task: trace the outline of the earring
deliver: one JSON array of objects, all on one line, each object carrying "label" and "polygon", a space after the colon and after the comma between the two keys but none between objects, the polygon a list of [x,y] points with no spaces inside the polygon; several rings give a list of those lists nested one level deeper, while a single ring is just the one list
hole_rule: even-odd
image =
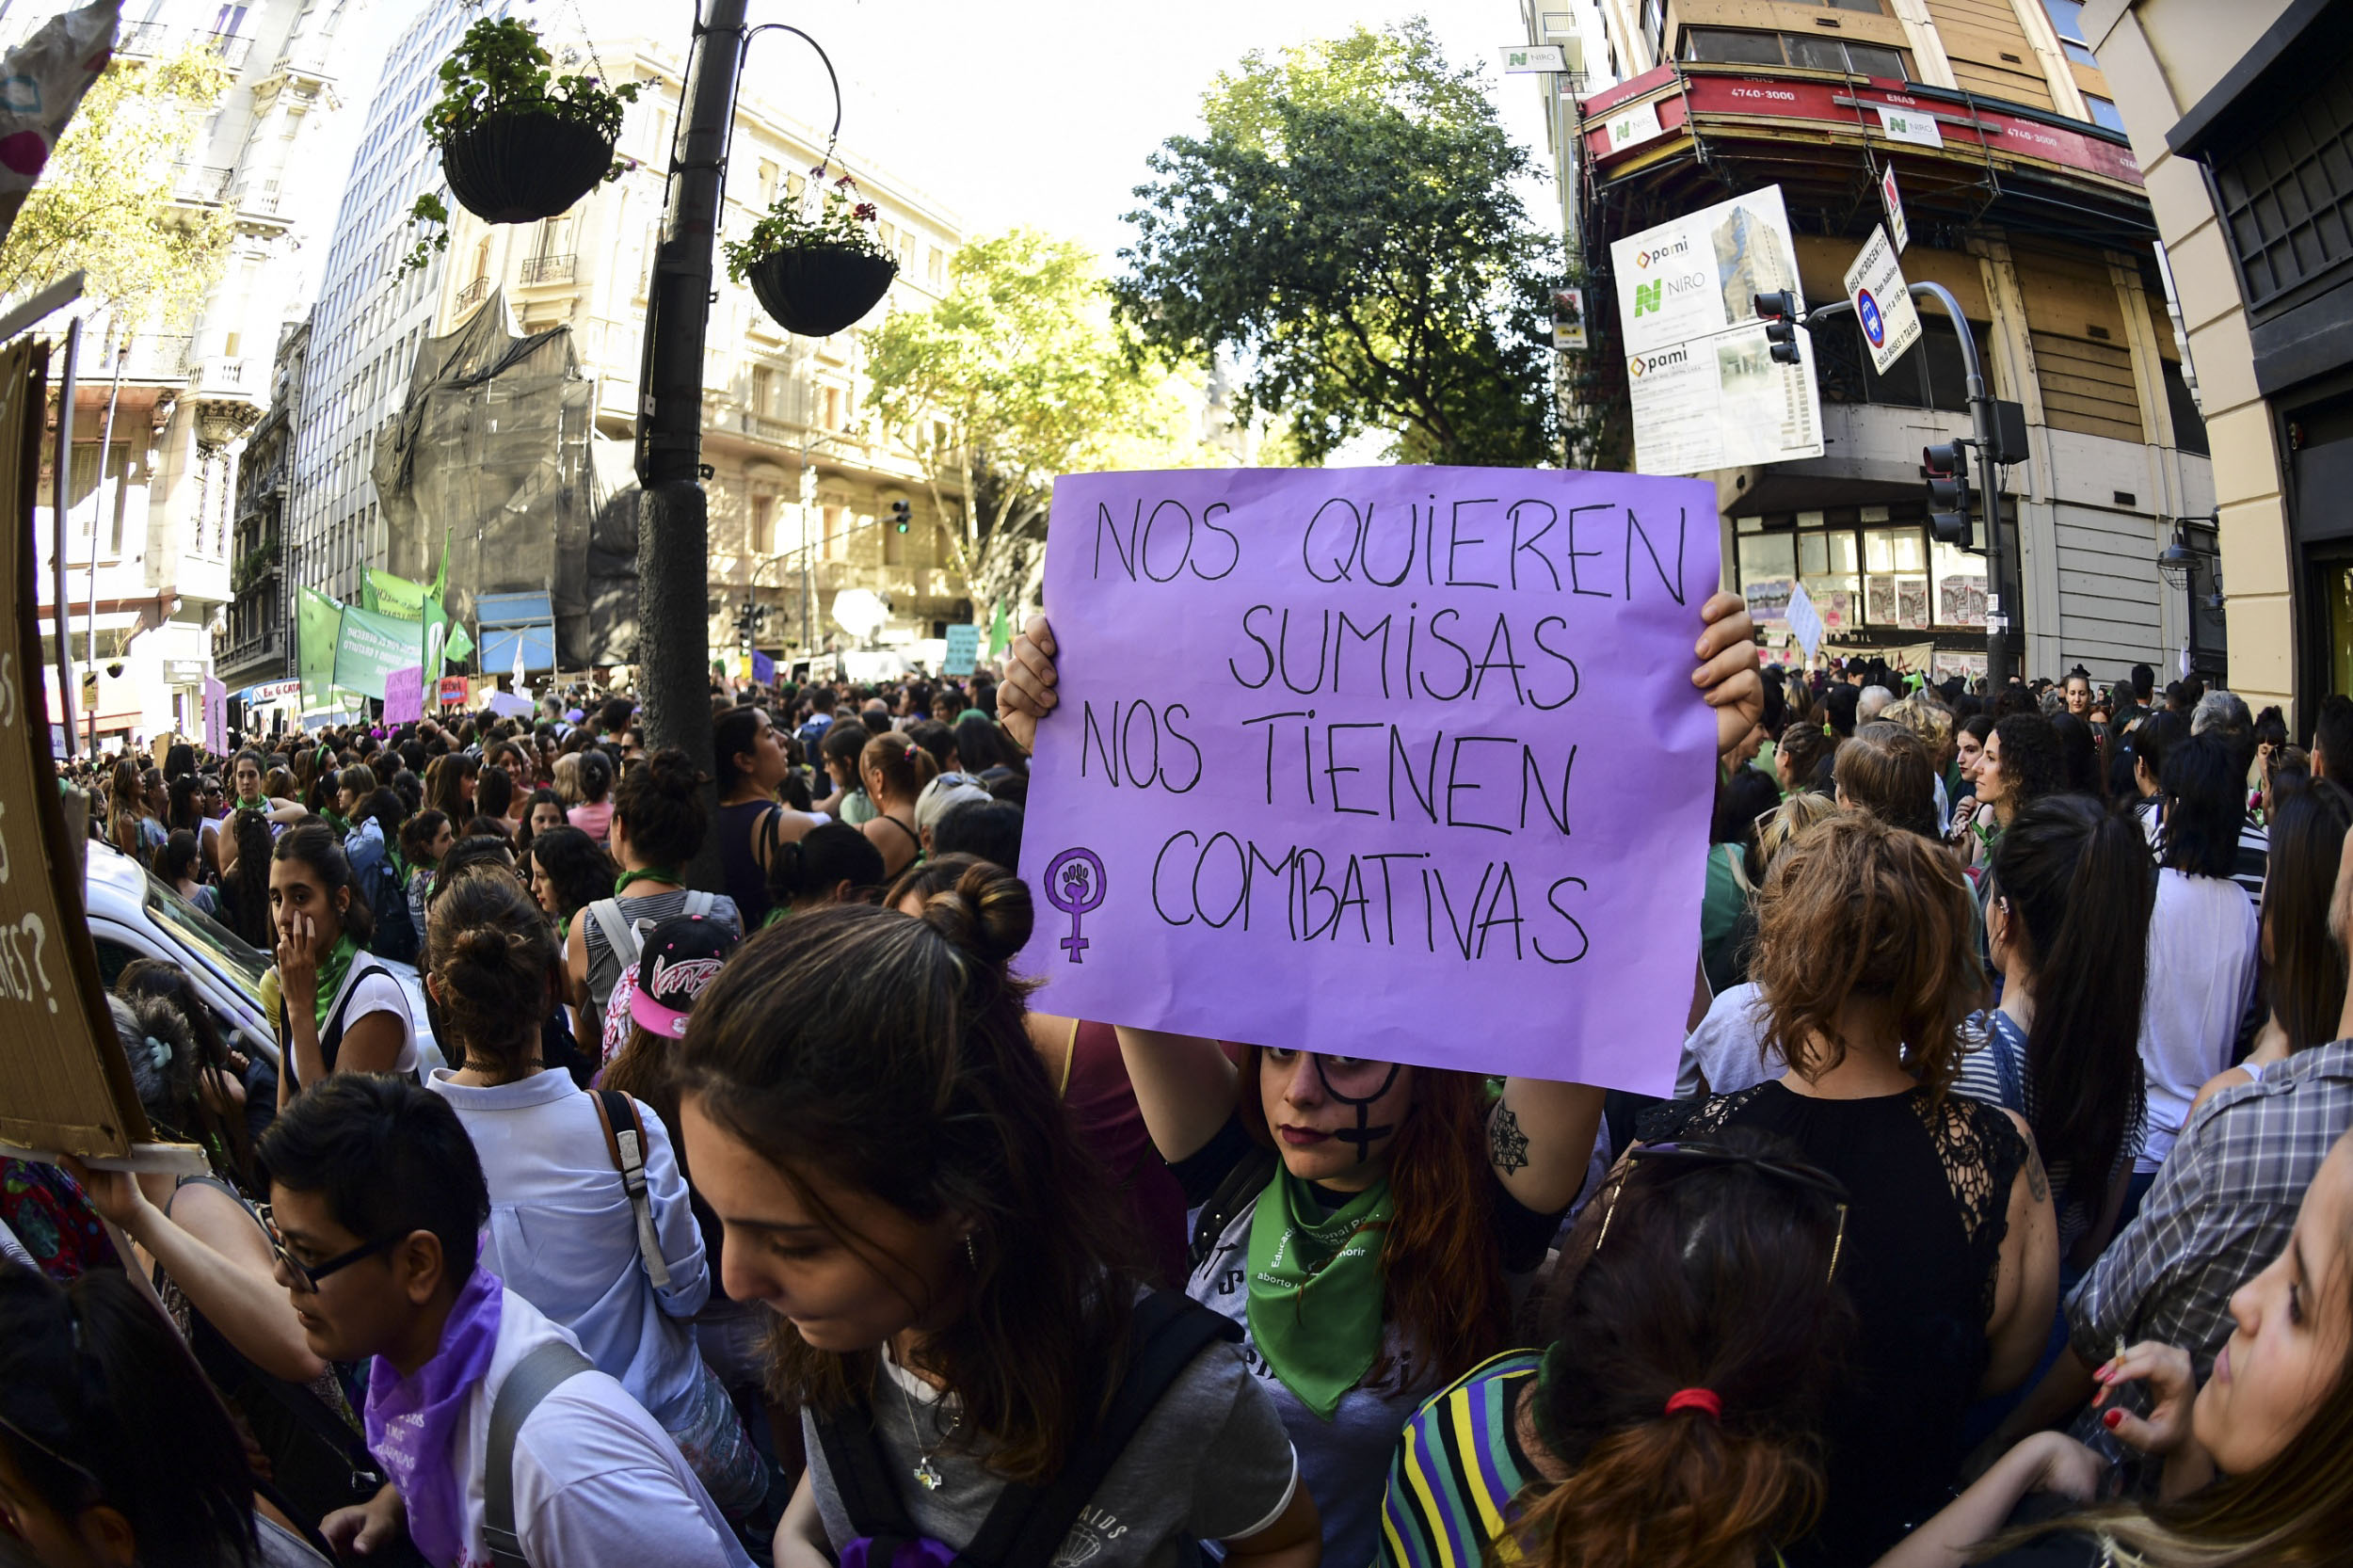
[{"label": "earring", "polygon": [[973,1232],[968,1230],[962,1238],[968,1267],[977,1272],[977,1252]]}]

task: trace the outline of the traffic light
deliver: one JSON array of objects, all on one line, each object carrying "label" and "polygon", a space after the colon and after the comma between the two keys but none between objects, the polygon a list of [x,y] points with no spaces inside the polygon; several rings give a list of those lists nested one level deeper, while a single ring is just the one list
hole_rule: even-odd
[{"label": "traffic light", "polygon": [[1801,352],[1795,341],[1799,306],[1795,292],[1784,290],[1753,295],[1754,314],[1768,321],[1767,333],[1771,360],[1778,363],[1796,364],[1801,362]]},{"label": "traffic light", "polygon": [[904,535],[909,532],[911,520],[911,503],[903,499],[890,503],[890,519],[895,532]]},{"label": "traffic light", "polygon": [[1967,443],[1956,441],[1923,448],[1922,471],[1926,481],[1930,527],[1934,538],[1948,545],[1965,546],[1971,538],[1972,500],[1967,474]]}]

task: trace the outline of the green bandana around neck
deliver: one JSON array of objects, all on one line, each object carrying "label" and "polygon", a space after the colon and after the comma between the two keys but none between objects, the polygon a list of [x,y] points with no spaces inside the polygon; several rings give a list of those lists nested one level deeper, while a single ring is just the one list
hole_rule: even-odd
[{"label": "green bandana around neck", "polygon": [[617,898],[624,896],[631,886],[641,881],[683,886],[682,874],[674,869],[649,867],[624,872],[616,879],[613,897]]},{"label": "green bandana around neck", "polygon": [[323,1030],[358,951],[356,940],[347,934],[340,936],[328,954],[321,961],[318,968],[313,1007],[315,1027]]},{"label": "green bandana around neck", "polygon": [[269,801],[267,796],[258,797],[249,801],[240,796],[234,799],[233,810],[269,810]]},{"label": "green bandana around neck", "polygon": [[1394,1214],[1390,1185],[1385,1176],[1337,1210],[1325,1214],[1306,1182],[1280,1169],[1255,1207],[1247,1252],[1248,1323],[1256,1347],[1286,1386],[1322,1420],[1332,1420],[1342,1395],[1360,1383],[1383,1349],[1385,1288],[1381,1271],[1383,1239]]}]

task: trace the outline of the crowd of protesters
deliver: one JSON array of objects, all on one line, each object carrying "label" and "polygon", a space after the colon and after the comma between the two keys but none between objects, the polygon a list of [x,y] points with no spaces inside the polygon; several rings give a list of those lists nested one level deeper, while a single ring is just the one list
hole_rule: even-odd
[{"label": "crowd of protesters", "polygon": [[1741,601],[1721,594],[1700,613],[1692,682],[1720,720],[1715,798],[1675,1098],[1181,1036],[1038,1012],[1015,964],[1035,917],[1019,865],[1029,753],[1056,716],[1056,644],[1033,620],[995,680],[716,693],[711,755],[648,749],[627,698],[514,718],[335,728],[213,758],[184,746],[86,771],[93,835],[269,957],[274,1049],[224,1033],[185,974],[148,960],[122,970],[110,1004],[131,1079],[158,1134],[201,1146],[208,1174],[178,1177],[10,1161],[0,1197],[0,1513],[37,1563],[790,1564],[792,1568],[1168,1568],[1209,1555],[1274,1568],[2114,1566],[2342,1562],[2353,1535],[2353,702],[2328,698],[2306,734],[2199,683],[1928,680],[1875,663],[1762,671]]}]

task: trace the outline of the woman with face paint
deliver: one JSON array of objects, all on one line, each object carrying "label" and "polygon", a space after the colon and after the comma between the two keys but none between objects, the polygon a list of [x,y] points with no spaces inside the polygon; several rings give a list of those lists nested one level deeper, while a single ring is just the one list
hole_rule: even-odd
[{"label": "woman with face paint", "polygon": [[[1150,1136],[1199,1215],[1187,1293],[1239,1323],[1299,1454],[1302,1479],[1322,1513],[1326,1560],[1357,1565],[1374,1560],[1387,1468],[1403,1427],[1425,1399],[1508,1343],[1513,1287],[1531,1276],[1585,1178],[1602,1110],[1602,1092],[1584,1086],[1510,1078],[1497,1096],[1482,1076],[1277,1048],[1243,1048],[1237,1062],[1213,1041],[1121,1028],[1121,1048]],[[1734,750],[1758,723],[1763,698],[1749,614],[1737,596],[1718,594],[1703,609],[1694,683],[1719,715],[1719,752]],[[1006,732],[1026,749],[1055,702],[1054,642],[1043,617],[1034,617],[1014,646],[998,703]]]}]

